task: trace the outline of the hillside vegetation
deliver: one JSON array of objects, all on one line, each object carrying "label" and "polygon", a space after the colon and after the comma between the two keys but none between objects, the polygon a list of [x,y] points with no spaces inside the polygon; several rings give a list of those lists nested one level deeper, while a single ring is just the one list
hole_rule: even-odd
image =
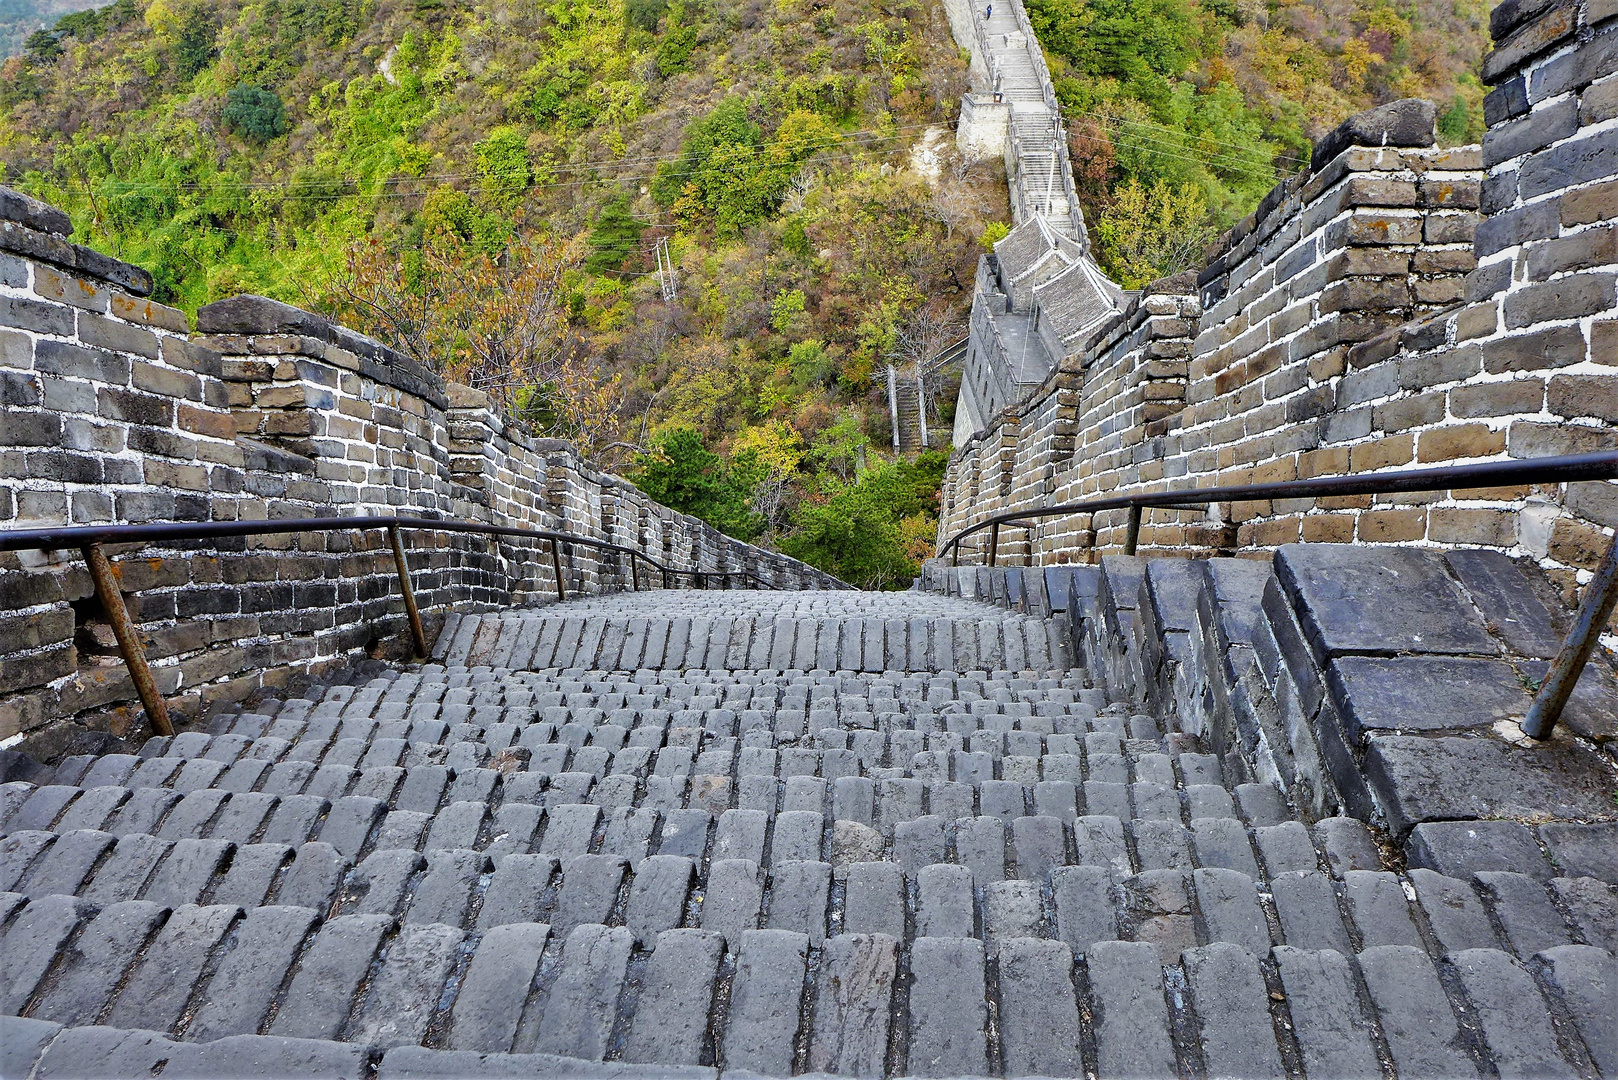
[{"label": "hillside vegetation", "polygon": [[[950,133],[967,67],[934,0],[122,0],[65,16],[0,67],[0,177],[70,210],[82,241],[152,270],[159,298],[187,309],[246,290],[326,311],[492,394],[537,429],[571,437],[666,501],[866,585],[904,584],[931,544],[942,455],[889,461],[884,366],[923,364],[963,332],[976,258],[1009,219],[1000,164],[960,162]],[[1193,263],[1203,244],[1306,156],[1308,139],[1356,108],[1416,92],[1439,98],[1451,142],[1476,134],[1482,11],[1430,1],[1292,5],[1251,0],[1030,0],[1069,118],[1082,192],[1104,264],[1130,286]],[[951,387],[934,384],[932,424],[951,422]]]},{"label": "hillside vegetation", "polygon": [[0,60],[24,51],[28,38],[37,31],[53,26],[61,16],[93,8],[99,5],[99,0],[0,0]]},{"label": "hillside vegetation", "polygon": [[1137,287],[1163,274],[1195,265],[1203,247],[1220,229],[1249,212],[1280,176],[1306,166],[1312,142],[1353,113],[1397,98],[1425,97],[1439,104],[1439,139],[1449,146],[1478,141],[1483,130],[1482,87],[1476,73],[1487,44],[1487,0],[1026,0],[1066,116],[1080,192],[1093,223],[1102,264],[1126,287]]}]

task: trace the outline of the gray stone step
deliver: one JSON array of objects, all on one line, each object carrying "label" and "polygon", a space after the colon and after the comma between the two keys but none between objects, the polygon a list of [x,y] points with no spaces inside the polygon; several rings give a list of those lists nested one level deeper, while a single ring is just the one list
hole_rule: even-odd
[{"label": "gray stone step", "polygon": [[[919,592],[830,613],[838,598],[804,594],[786,616],[718,592],[678,618],[633,612],[656,594],[599,602],[577,615],[465,615],[446,631],[462,657],[230,712],[131,754],[68,758],[34,782],[0,786],[0,957],[6,961],[4,1051],[51,1076],[152,1068],[159,1057],[232,1075],[234,1046],[287,1053],[310,1074],[343,1074],[354,1056],[376,1075],[682,1075],[714,1070],[855,1075],[1296,1074],[1359,1075],[1387,1054],[1407,1071],[1458,1067],[1443,1016],[1504,1071],[1592,1073],[1603,1059],[1618,895],[1597,878],[1490,870],[1454,877],[1387,864],[1380,837],[1352,818],[1302,823],[1275,786],[1256,782],[1179,725],[1175,686],[1163,683],[1149,704],[1109,703],[1083,669],[1016,671],[1003,631],[1051,643],[1049,610],[1133,612],[1159,645],[1181,632],[1167,577],[1139,574],[1134,608],[1119,606],[1132,565],[1115,564],[1090,589],[1080,575],[970,575],[992,603],[947,599],[970,614],[914,604]],[[684,635],[719,666],[516,670],[547,641],[606,653]],[[855,666],[796,668],[800,630],[824,623],[860,629]],[[934,662],[941,642],[981,647],[984,626],[1001,633],[999,663],[964,674]],[[1145,658],[1147,638],[1118,636],[1115,656]],[[885,669],[896,642],[928,670]],[[1532,990],[1544,1013],[1504,1007]]]}]

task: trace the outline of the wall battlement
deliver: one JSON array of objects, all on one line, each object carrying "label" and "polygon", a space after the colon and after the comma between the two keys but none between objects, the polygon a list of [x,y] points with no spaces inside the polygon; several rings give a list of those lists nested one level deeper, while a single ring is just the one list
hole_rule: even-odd
[{"label": "wall battlement", "polygon": [[[780,587],[839,587],[842,583],[796,560],[746,545],[650,500],[626,480],[594,470],[568,443],[530,437],[477,390],[449,382],[383,345],[313,314],[259,297],[241,296],[204,307],[191,334],[184,313],[149,300],[150,276],[69,241],[71,225],[60,211],[0,187],[0,525],[7,527],[391,514],[466,519],[565,531],[634,547],[677,568],[748,569]],[[331,533],[153,545],[109,551],[161,691],[182,714],[363,656],[399,653],[408,641],[390,550],[381,533]],[[91,728],[129,734],[138,714],[134,693],[78,551],[0,553],[0,741],[21,739],[35,756],[52,757]],[[415,591],[426,616],[543,601],[555,593],[551,564],[531,543],[419,532],[407,534]],[[580,547],[563,560],[570,594],[628,587],[628,565]]]},{"label": "wall battlement", "polygon": [[[1038,386],[956,450],[945,480],[940,541],[996,513],[1098,495],[1349,474],[1397,467],[1570,453],[1618,445],[1618,297],[1618,178],[1618,9],[1598,2],[1567,2],[1495,19],[1496,50],[1487,61],[1489,130],[1481,147],[1436,149],[1430,103],[1402,101],[1354,117],[1317,144],[1310,171],[1280,183],[1253,214],[1219,240],[1192,286],[1184,276],[1150,286],[1098,329]],[[1618,513],[1610,484],[1227,505],[1204,511],[1148,511],[1140,536],[1142,552],[1203,556],[1265,550],[1300,541],[1493,547],[1540,562],[1567,588],[1596,561]],[[1001,532],[1000,557],[1039,563],[1092,561],[1123,546],[1123,511]]]}]

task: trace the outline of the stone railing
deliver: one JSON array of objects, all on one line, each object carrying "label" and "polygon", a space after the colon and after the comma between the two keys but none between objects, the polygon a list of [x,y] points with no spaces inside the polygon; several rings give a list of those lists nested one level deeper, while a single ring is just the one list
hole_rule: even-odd
[{"label": "stone railing", "polygon": [[[1193,293],[1182,283],[1156,283],[1001,421],[957,449],[945,481],[940,539],[998,512],[1095,495],[1346,474],[1410,465],[1536,456],[1615,446],[1618,340],[1613,216],[1618,137],[1612,64],[1618,23],[1600,3],[1539,8],[1530,25],[1550,20],[1557,32],[1510,29],[1491,60],[1490,130],[1481,148],[1435,149],[1430,104],[1404,101],[1353,118],[1317,145],[1311,171],[1285,181],[1215,247]],[[1195,555],[1276,547],[1301,540],[1494,547],[1538,560],[1567,585],[1594,563],[1618,514],[1611,484],[1226,505],[1213,512],[1151,511],[1140,533],[1142,551]],[[1122,547],[1126,514],[1002,532],[1000,552],[1040,562],[1087,561]],[[1017,431],[1010,485],[986,485],[980,477],[1005,468],[1007,429]]]},{"label": "stone railing", "polygon": [[[147,299],[152,280],[143,272],[71,243],[65,214],[0,188],[0,525],[10,528],[160,521],[213,521],[373,514],[455,518],[562,531],[633,547],[672,567],[749,571],[780,588],[839,587],[842,583],[798,561],[727,538],[703,522],[656,504],[627,481],[592,469],[567,443],[530,437],[507,421],[484,394],[446,381],[383,346],[315,315],[258,297],[239,297],[202,308],[194,335],[181,312]],[[158,545],[109,553],[160,690],[181,714],[359,657],[402,651],[409,643],[390,552],[381,533],[330,533]],[[49,757],[88,726],[124,735],[135,721],[134,692],[77,551],[0,554],[0,743],[27,737],[36,756]],[[476,611],[554,596],[552,561],[528,541],[417,532],[411,559],[416,594],[430,625],[451,608]],[[630,572],[624,562],[580,545],[563,562],[570,594],[624,587]]]}]

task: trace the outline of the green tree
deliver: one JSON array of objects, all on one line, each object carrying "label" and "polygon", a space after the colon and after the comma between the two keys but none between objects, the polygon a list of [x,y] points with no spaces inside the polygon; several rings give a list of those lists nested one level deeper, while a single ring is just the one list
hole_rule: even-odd
[{"label": "green tree", "polygon": [[173,48],[177,73],[182,80],[190,79],[208,67],[214,56],[219,27],[218,15],[211,5],[198,3],[190,7],[182,18]]},{"label": "green tree", "polygon": [[285,133],[289,126],[283,102],[275,92],[250,85],[239,85],[228,92],[221,118],[227,128],[246,139],[262,144]]},{"label": "green tree", "polygon": [[687,69],[698,42],[698,28],[685,23],[685,5],[677,0],[668,7],[663,37],[657,49],[656,60],[659,73],[666,78]]},{"label": "green tree", "polygon": [[630,201],[628,195],[620,194],[604,204],[598,213],[588,239],[590,254],[585,261],[585,268],[589,273],[596,274],[619,269],[626,260],[638,252],[640,240],[645,224],[634,217],[630,211]]},{"label": "green tree", "polygon": [[1126,289],[1136,289],[1162,277],[1199,264],[1202,252],[1213,237],[1213,231],[1206,223],[1206,209],[1200,190],[1192,183],[1175,188],[1160,180],[1149,190],[1132,178],[1119,189],[1113,205],[1103,214],[1096,228],[1102,266]]},{"label": "green tree", "polygon": [[913,542],[915,535],[929,535],[936,527],[938,490],[947,456],[939,451],[921,454],[915,462],[881,462],[866,470],[855,483],[823,477],[822,498],[801,503],[792,532],[781,539],[781,550],[866,590],[905,588],[921,568]]},{"label": "green tree", "polygon": [[514,126],[502,125],[492,129],[487,137],[474,146],[480,188],[487,204],[503,210],[514,210],[532,182],[532,171],[527,152],[526,139],[522,131]]},{"label": "green tree", "polygon": [[760,478],[755,469],[735,469],[717,454],[707,449],[696,430],[684,427],[670,429],[654,437],[649,451],[638,456],[632,479],[648,496],[674,509],[698,517],[728,535],[747,540],[759,535],[763,523],[748,504],[748,497]]},{"label": "green tree", "polygon": [[668,7],[667,0],[624,0],[624,18],[627,25],[653,34],[657,31],[659,21]]}]

